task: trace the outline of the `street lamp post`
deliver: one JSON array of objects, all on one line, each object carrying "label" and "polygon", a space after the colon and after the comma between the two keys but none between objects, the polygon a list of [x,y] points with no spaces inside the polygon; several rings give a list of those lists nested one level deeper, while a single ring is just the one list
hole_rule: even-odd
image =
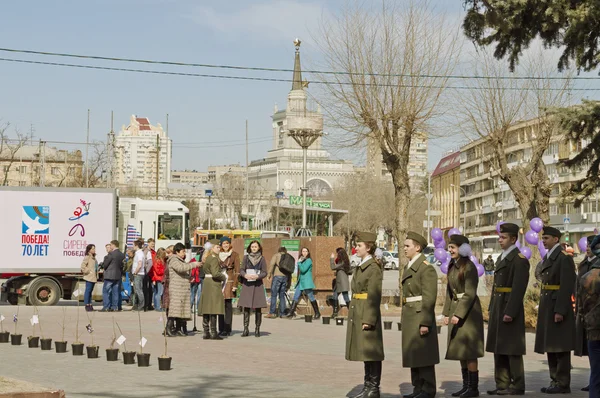
[{"label": "street lamp post", "polygon": [[205,190],[205,194],[208,198],[208,229],[210,232],[211,228],[211,214],[212,208],[211,203],[211,199],[213,192],[212,190]]},{"label": "street lamp post", "polygon": [[280,203],[280,199],[284,197],[284,193],[282,192],[276,192],[277,203],[276,212],[276,231],[279,231],[279,216],[280,208],[279,210]]}]

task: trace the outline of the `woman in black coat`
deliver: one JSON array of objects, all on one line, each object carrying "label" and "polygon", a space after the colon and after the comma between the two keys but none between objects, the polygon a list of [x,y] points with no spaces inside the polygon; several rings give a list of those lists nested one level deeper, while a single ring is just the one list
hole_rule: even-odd
[{"label": "woman in black coat", "polygon": [[350,291],[349,276],[352,272],[350,266],[350,260],[345,250],[341,247],[336,249],[336,253],[331,253],[330,264],[331,269],[336,272],[335,285],[333,301],[333,312],[332,317],[336,318],[339,311],[339,294],[341,294],[348,308],[350,308],[350,299],[348,293]]}]

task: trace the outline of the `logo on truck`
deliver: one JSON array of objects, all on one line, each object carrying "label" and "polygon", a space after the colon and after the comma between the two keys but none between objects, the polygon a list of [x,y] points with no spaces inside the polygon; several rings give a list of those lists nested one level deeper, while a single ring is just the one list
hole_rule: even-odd
[{"label": "logo on truck", "polygon": [[85,239],[86,233],[84,224],[87,219],[85,217],[90,215],[90,211],[91,203],[83,199],[79,199],[79,205],[74,207],[73,215],[69,219],[73,225],[68,232],[69,239],[63,241],[63,256],[80,257],[84,256],[87,244],[87,240]]},{"label": "logo on truck", "polygon": [[50,221],[50,210],[49,206],[23,206],[22,211],[22,256],[48,256]]}]

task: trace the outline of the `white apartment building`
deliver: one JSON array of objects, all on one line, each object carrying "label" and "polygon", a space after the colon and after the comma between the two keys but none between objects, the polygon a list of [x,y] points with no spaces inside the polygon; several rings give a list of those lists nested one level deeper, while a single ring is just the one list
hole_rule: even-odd
[{"label": "white apartment building", "polygon": [[[152,125],[148,118],[132,115],[128,126],[123,125],[115,140],[114,150],[116,162],[116,166],[114,170],[115,180],[120,187],[134,187],[151,190],[155,189],[157,180],[161,192],[165,190],[171,178],[172,141],[168,137],[160,124]],[[157,161],[158,163],[158,176],[157,173]]]},{"label": "white apartment building", "polygon": [[202,184],[208,184],[209,180],[209,172],[201,172],[194,170],[172,170],[171,173],[171,178],[170,182],[175,183],[193,186],[198,186]]},{"label": "white apartment building", "polygon": [[212,183],[218,186],[222,183],[221,178],[226,174],[243,175],[245,176],[246,171],[246,167],[241,165],[239,164],[208,166],[208,182]]}]

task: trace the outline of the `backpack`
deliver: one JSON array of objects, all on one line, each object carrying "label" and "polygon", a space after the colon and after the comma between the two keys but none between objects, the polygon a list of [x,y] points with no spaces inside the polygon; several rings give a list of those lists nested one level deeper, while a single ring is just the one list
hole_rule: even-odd
[{"label": "backpack", "polygon": [[290,275],[294,273],[295,269],[295,262],[294,257],[287,253],[282,253],[280,259],[278,266],[280,270],[282,273]]}]

